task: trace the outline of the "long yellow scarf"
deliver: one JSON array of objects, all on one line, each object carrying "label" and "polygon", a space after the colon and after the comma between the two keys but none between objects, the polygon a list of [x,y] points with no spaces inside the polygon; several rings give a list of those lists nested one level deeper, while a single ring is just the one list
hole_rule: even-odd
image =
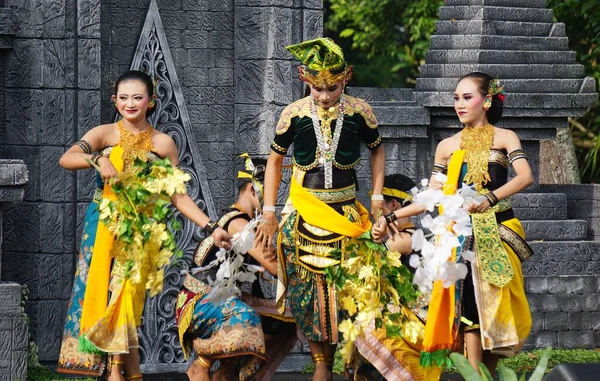
[{"label": "long yellow scarf", "polygon": [[[448,354],[452,347],[457,333],[454,322],[456,314],[455,293],[455,285],[445,288],[442,281],[436,281],[434,284],[428,310],[428,319],[426,323],[425,332],[421,354],[421,365],[426,366],[442,366],[446,363]],[[447,180],[442,189],[446,195],[451,195],[457,192],[457,186],[466,150],[459,150],[454,152],[448,167],[448,175]],[[456,250],[454,249],[450,260],[456,260]]]},{"label": "long yellow scarf", "polygon": [[[108,293],[111,263],[111,258],[110,253],[114,240],[113,236],[102,222],[98,220],[98,224],[90,268],[88,274],[80,324],[80,335],[85,334],[103,315],[106,310],[108,303]],[[123,149],[118,145],[113,147],[109,158],[115,169],[120,173],[123,169]],[[105,183],[103,190],[103,199],[116,200],[116,196],[108,183]]]}]

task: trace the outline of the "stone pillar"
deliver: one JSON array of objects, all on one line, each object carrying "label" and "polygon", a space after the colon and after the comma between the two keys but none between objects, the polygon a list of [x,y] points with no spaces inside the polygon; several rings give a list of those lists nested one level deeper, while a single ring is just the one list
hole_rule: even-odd
[{"label": "stone pillar", "polygon": [[[27,320],[23,313],[21,305],[22,301],[22,287],[18,284],[10,282],[3,282],[0,274],[0,379],[10,381],[25,380],[27,376],[27,365],[29,334],[27,324]],[[14,228],[9,225],[3,225],[3,216],[5,203],[21,201],[24,195],[24,185],[28,180],[28,173],[26,165],[20,160],[12,160],[0,159],[0,267],[2,263],[2,238],[4,234],[9,233]],[[0,270],[4,270],[1,266]]]},{"label": "stone pillar", "polygon": [[545,1],[535,0],[506,1],[488,0],[447,0],[445,6],[441,7],[435,33],[431,37],[430,48],[416,85],[421,104],[431,110],[430,140],[438,140],[456,132],[460,126],[453,110],[453,91],[460,77],[472,71],[482,71],[503,81],[507,95],[503,119],[497,126],[512,129],[520,136],[537,179],[538,172],[539,139],[554,139],[557,128],[567,128],[567,117],[582,115],[585,108],[595,103],[597,98],[594,79],[584,76],[583,66],[575,62],[576,54],[569,50],[564,23],[553,23],[552,10],[546,7]]},{"label": "stone pillar", "polygon": [[[275,132],[275,126],[282,110],[286,105],[303,96],[303,84],[298,80],[297,63],[284,46],[322,36],[323,19],[322,0],[261,0],[257,1],[235,0],[234,39],[234,120],[235,152],[266,156],[270,151],[270,145]],[[280,200],[287,191],[287,186],[280,186]]]},{"label": "stone pillar", "polygon": [[33,340],[38,344],[40,361],[55,361],[58,357],[64,322],[75,267],[76,235],[86,201],[91,199],[93,170],[76,173],[60,168],[58,161],[64,150],[93,126],[100,124],[100,87],[101,83],[100,40],[100,0],[5,0],[4,4],[17,13],[13,48],[7,56],[2,81],[5,85],[5,114],[0,115],[3,134],[4,156],[23,160],[29,171],[29,181],[25,187],[23,202],[8,204],[4,216],[5,228],[4,236],[2,266],[2,279],[26,285],[29,290],[29,299],[26,306]]}]

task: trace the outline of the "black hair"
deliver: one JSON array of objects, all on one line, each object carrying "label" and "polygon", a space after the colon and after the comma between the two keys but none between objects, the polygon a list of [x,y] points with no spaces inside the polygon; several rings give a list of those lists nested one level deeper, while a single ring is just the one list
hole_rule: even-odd
[{"label": "black hair", "polygon": [[[117,80],[115,86],[115,95],[117,95],[118,88],[121,83],[131,81],[138,81],[142,82],[145,86],[147,90],[148,95],[151,101],[154,94],[154,85],[152,80],[150,76],[146,73],[142,71],[135,70],[131,70],[122,74]],[[156,109],[156,105],[155,107],[149,108],[146,112],[146,117],[150,117]]]},{"label": "black hair", "polygon": [[[243,179],[239,179],[238,177],[237,181],[238,185],[238,190],[240,193],[245,190],[247,186],[252,184],[252,180],[247,178]],[[254,158],[253,156],[252,161],[255,167],[260,165],[265,166],[266,170],[267,159],[261,158]],[[260,183],[264,183],[265,172],[263,171],[258,173],[256,178]],[[243,164],[239,171],[251,173],[245,169],[245,164]]]},{"label": "black hair", "polygon": [[[389,188],[400,190],[406,192],[410,194],[412,188],[416,187],[416,183],[410,178],[402,174],[394,174],[385,176],[384,181],[384,187]],[[392,196],[384,195],[384,200],[388,202],[395,200],[399,202],[404,205],[410,203],[403,199],[401,199]]]},{"label": "black hair", "polygon": [[[467,78],[472,80],[478,85],[480,93],[484,96],[488,96],[490,82],[494,79],[491,76],[482,72],[472,72],[460,78],[459,82]],[[492,97],[492,103],[490,108],[486,112],[487,118],[489,123],[493,125],[500,121],[502,117],[503,111],[503,102],[497,94]]]}]

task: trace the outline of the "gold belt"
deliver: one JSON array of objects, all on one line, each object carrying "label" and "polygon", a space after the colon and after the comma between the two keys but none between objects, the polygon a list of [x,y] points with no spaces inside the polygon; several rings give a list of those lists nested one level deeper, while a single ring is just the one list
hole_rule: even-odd
[{"label": "gold belt", "polygon": [[335,203],[339,202],[350,201],[356,198],[356,188],[354,184],[348,186],[343,188],[333,189],[314,189],[306,188],[306,190],[320,200],[326,203]]}]

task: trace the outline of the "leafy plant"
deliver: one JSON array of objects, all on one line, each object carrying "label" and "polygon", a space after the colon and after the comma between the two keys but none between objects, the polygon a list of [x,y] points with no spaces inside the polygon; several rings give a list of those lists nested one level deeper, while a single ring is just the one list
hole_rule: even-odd
[{"label": "leafy plant", "polygon": [[[457,353],[452,353],[450,357],[458,372],[463,376],[466,381],[492,381],[494,380],[486,366],[479,362],[479,373],[473,368],[464,355]],[[544,352],[539,362],[529,380],[530,381],[541,381],[548,364],[551,348],[547,348]],[[525,381],[525,374],[522,374],[519,379],[514,370],[502,365],[498,365],[498,371],[500,375],[500,381]]]}]

